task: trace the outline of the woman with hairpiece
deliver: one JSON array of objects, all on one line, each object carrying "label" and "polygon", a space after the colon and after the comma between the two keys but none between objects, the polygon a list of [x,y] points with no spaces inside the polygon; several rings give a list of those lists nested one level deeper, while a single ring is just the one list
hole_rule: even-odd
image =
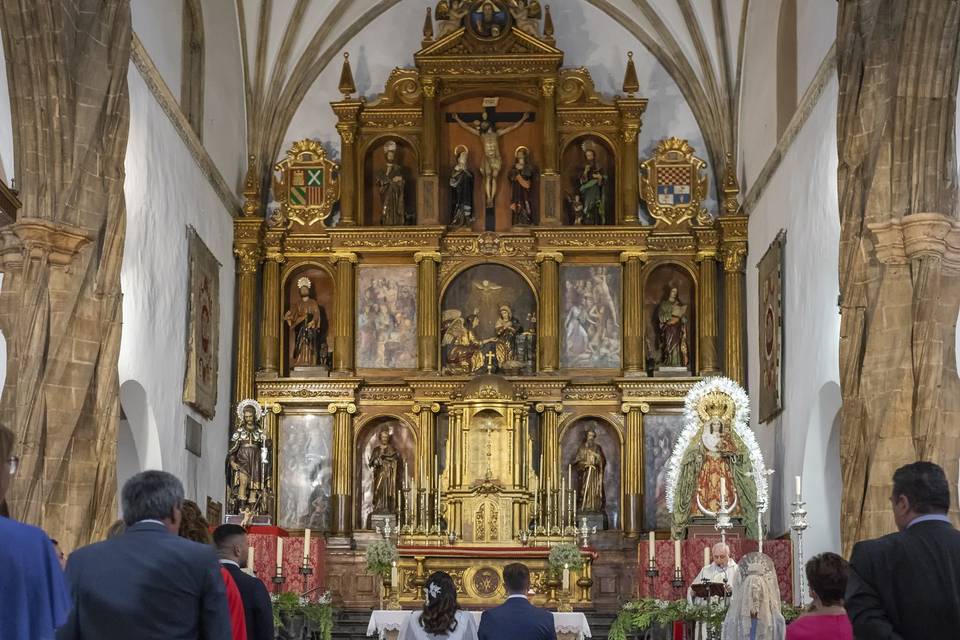
[{"label": "woman with hairpiece", "polygon": [[853,640],[853,630],[843,601],[850,569],[848,563],[840,556],[834,553],[826,552],[812,558],[805,564],[805,572],[810,589],[812,603],[807,611],[787,627],[786,640]]},{"label": "woman with hairpiece", "polygon": [[404,622],[399,633],[398,640],[477,640],[478,636],[476,621],[470,613],[459,609],[456,590],[451,576],[442,570],[429,575],[424,589],[425,599],[422,611],[411,613]]},{"label": "woman with hairpiece", "polygon": [[[184,500],[181,509],[182,517],[178,534],[181,537],[201,544],[212,545],[209,525],[202,513],[198,504],[190,500]],[[247,640],[245,612],[239,590],[228,570],[221,565],[220,572],[226,588],[227,601],[233,640]]]}]

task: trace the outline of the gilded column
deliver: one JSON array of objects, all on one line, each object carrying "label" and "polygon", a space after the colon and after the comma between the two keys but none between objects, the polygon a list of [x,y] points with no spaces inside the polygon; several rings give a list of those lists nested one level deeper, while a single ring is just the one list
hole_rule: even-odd
[{"label": "gilded column", "polygon": [[330,403],[328,410],[333,416],[333,468],[331,494],[331,529],[334,534],[342,536],[351,535],[353,523],[352,513],[353,465],[352,420],[357,408],[353,402]]},{"label": "gilded column", "polygon": [[726,376],[736,381],[742,385],[746,384],[743,357],[744,347],[743,343],[744,287],[744,266],[746,254],[746,244],[738,242],[724,245],[722,254],[724,273],[724,306],[725,328],[724,352],[725,359],[724,368]]},{"label": "gilded column", "polygon": [[[237,299],[236,330],[236,363],[234,383],[234,403],[254,396],[254,349],[255,331],[254,322],[255,316],[257,274],[261,253],[260,248],[255,239],[251,242],[245,239],[235,241],[234,252],[237,259],[237,284],[236,295]],[[260,219],[238,219],[235,223],[235,229],[239,230],[240,225],[251,222],[259,229]]]},{"label": "gilded column", "polygon": [[536,261],[541,267],[541,292],[538,342],[540,357],[540,371],[545,372],[555,372],[559,367],[559,265],[563,259],[562,253],[556,252],[541,252],[536,255]]},{"label": "gilded column", "polygon": [[625,374],[635,374],[644,371],[643,325],[642,318],[643,284],[641,274],[643,265],[647,258],[647,254],[643,252],[631,251],[620,253],[620,259],[624,270],[622,283],[623,317],[623,368]]},{"label": "gilded column", "polygon": [[349,61],[349,54],[345,53],[338,87],[343,96],[342,100],[330,103],[338,119],[337,130],[341,137],[341,164],[339,181],[340,187],[340,203],[341,211],[340,226],[352,226],[357,225],[356,192],[360,187],[355,154],[355,139],[359,114],[362,108],[363,101],[351,97],[356,90]]},{"label": "gilded column", "polygon": [[428,508],[425,518],[427,522],[433,522],[436,491],[439,484],[439,478],[434,472],[435,466],[437,466],[438,454],[436,446],[436,416],[442,407],[437,403],[418,403],[412,405],[412,411],[417,415],[419,431],[418,446],[419,473],[416,479],[417,488],[426,491]]},{"label": "gilded column", "polygon": [[542,499],[546,502],[542,507],[547,508],[547,496],[551,496],[553,491],[558,491],[560,487],[560,468],[561,460],[558,424],[563,411],[563,404],[558,402],[552,404],[538,403],[535,407],[536,411],[542,415],[541,430],[541,461],[540,468]]},{"label": "gilded column", "polygon": [[643,486],[644,470],[643,425],[644,416],[649,410],[649,404],[642,402],[638,403],[624,402],[621,409],[626,416],[626,433],[624,455],[624,502],[622,510],[622,520],[624,533],[628,536],[637,536],[643,529]]},{"label": "gilded column", "polygon": [[282,405],[278,403],[262,405],[266,412],[262,420],[262,426],[268,440],[268,448],[270,456],[269,463],[270,475],[265,479],[268,484],[266,489],[272,498],[269,502],[269,512],[274,522],[278,522],[277,488],[279,479],[277,437],[279,430],[279,417],[283,410]]},{"label": "gilded column", "polygon": [[334,354],[333,359],[334,371],[340,374],[351,374],[354,369],[354,331],[355,301],[355,266],[357,262],[357,256],[353,253],[336,253],[331,256],[331,260],[336,267],[336,280],[337,284],[336,297],[337,302],[335,316]]},{"label": "gilded column", "polygon": [[417,252],[414,257],[418,267],[418,363],[421,371],[429,372],[438,371],[438,323],[437,266],[441,259],[439,252]]},{"label": "gilded column", "polygon": [[282,231],[269,231],[266,233],[265,254],[261,286],[261,312],[259,350],[260,371],[268,376],[278,375],[279,367],[280,323],[282,315],[280,285],[280,266],[285,260],[281,249]]},{"label": "gilded column", "polygon": [[620,114],[620,133],[622,141],[622,174],[623,178],[621,210],[617,215],[617,224],[636,224],[639,204],[638,195],[638,135],[642,126],[641,117],[647,107],[647,99],[633,97],[640,88],[633,58],[633,53],[628,51],[628,59],[622,88],[627,97],[616,98],[615,103]]},{"label": "gilded column", "polygon": [[541,210],[540,223],[544,225],[562,225],[562,191],[561,178],[558,170],[559,164],[558,151],[556,142],[559,138],[557,129],[556,106],[556,85],[557,81],[555,77],[546,77],[541,79],[541,111],[543,119],[544,142],[543,147],[544,151],[543,166],[540,181],[540,206]]},{"label": "gilded column", "polygon": [[421,175],[418,181],[418,222],[427,225],[440,223],[439,205],[438,152],[439,141],[438,130],[439,125],[436,99],[437,83],[434,77],[427,76],[422,78],[421,83],[423,94],[422,108],[423,120]]},{"label": "gilded column", "polygon": [[[698,302],[700,309],[698,316],[700,375],[713,375],[719,373],[719,364],[717,354],[717,301],[716,296],[717,274],[717,253],[714,236],[714,244],[705,246],[701,244],[697,257],[699,264],[699,298]],[[716,237],[716,231],[709,232]]]}]

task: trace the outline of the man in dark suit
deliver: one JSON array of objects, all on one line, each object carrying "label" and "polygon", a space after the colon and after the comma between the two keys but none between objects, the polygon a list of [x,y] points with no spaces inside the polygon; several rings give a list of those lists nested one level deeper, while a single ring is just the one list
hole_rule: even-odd
[{"label": "man in dark suit", "polygon": [[553,616],[549,611],[535,607],[527,599],[530,583],[529,569],[523,564],[515,563],[504,566],[503,577],[508,596],[504,604],[486,611],[482,614],[478,634],[479,640],[557,640]]},{"label": "man in dark suit", "polygon": [[70,555],[66,573],[71,592],[71,611],[67,622],[57,633],[58,640],[109,640],[124,638],[143,640],[232,640],[224,583],[213,548],[178,537],[184,491],[181,482],[171,474],[160,471],[144,471],[129,479],[122,489],[122,512],[127,528],[124,534],[77,550]]},{"label": "man in dark suit", "polygon": [[899,468],[894,474],[891,501],[898,532],[878,539],[863,541],[854,546],[845,603],[857,640],[944,640],[960,638],[960,535],[946,515],[950,505],[949,486],[942,467],[929,462],[916,462]]},{"label": "man in dark suit", "polygon": [[265,586],[261,580],[242,571],[246,565],[249,544],[246,532],[243,527],[233,524],[225,524],[217,527],[213,535],[214,543],[220,558],[221,565],[229,571],[237,586],[243,603],[246,621],[247,634],[248,640],[275,640],[271,600]]}]

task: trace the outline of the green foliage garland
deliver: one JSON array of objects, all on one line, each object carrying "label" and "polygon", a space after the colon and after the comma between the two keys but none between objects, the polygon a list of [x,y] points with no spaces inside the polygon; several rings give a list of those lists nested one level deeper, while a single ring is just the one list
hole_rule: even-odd
[{"label": "green foliage garland", "polygon": [[390,578],[392,563],[398,559],[397,551],[390,541],[386,540],[378,540],[367,546],[366,555],[367,571],[384,579]]},{"label": "green foliage garland", "polygon": [[551,548],[548,559],[548,564],[550,571],[555,575],[561,575],[565,564],[572,571],[576,571],[582,569],[583,565],[583,558],[578,548],[572,543],[566,542],[555,545]]},{"label": "green foliage garland", "polygon": [[[684,600],[669,601],[650,599],[641,599],[626,603],[611,627],[608,640],[626,640],[628,634],[643,631],[654,625],[662,626],[671,624],[675,621],[706,623],[712,633],[719,633],[727,611],[727,605],[723,603],[707,604],[691,604]],[[782,602],[781,609],[785,619],[788,624],[797,618],[804,610]]]}]

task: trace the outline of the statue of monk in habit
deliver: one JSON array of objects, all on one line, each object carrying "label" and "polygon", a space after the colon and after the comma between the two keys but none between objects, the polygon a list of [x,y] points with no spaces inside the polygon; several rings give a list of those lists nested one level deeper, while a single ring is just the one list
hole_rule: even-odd
[{"label": "statue of monk in habit", "polygon": [[230,439],[230,445],[227,455],[227,468],[229,484],[229,505],[233,513],[266,514],[269,508],[265,494],[269,480],[269,441],[260,423],[263,412],[260,405],[256,401],[248,399],[240,402],[237,408],[238,422]]},{"label": "statue of monk in habit", "polygon": [[296,281],[301,299],[285,313],[284,319],[293,331],[293,343],[292,366],[297,367],[313,367],[326,365],[328,351],[327,338],[329,326],[325,310],[311,295],[312,281],[305,276]]},{"label": "statue of monk in habit", "polygon": [[381,199],[381,216],[380,223],[384,226],[397,226],[406,224],[408,220],[405,202],[405,191],[406,181],[403,167],[397,163],[397,143],[391,140],[386,143],[383,148],[385,160],[385,166],[376,173],[375,180]]},{"label": "statue of monk in habit", "polygon": [[396,512],[396,500],[401,462],[400,455],[391,442],[391,435],[389,430],[385,428],[378,433],[378,444],[373,448],[368,464],[373,473],[373,487],[372,491],[373,513],[378,514],[388,514]]},{"label": "statue of monk in habit", "polygon": [[603,483],[606,466],[605,456],[597,441],[596,430],[590,429],[586,431],[583,444],[578,449],[574,463],[574,467],[578,477],[579,489],[577,493],[578,507],[578,512],[588,514],[603,513],[605,500]]}]

